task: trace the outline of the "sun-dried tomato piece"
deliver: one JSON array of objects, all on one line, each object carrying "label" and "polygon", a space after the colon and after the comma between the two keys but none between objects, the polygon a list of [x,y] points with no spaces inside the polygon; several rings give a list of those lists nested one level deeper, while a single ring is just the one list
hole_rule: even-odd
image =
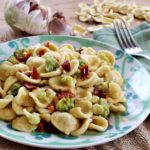
[{"label": "sun-dried tomato piece", "polygon": [[105,93],[104,93],[98,89],[95,88],[92,94],[92,95],[97,96],[101,98],[106,98],[106,97]]},{"label": "sun-dried tomato piece", "polygon": [[21,62],[25,62],[29,59],[28,58],[32,56],[32,54],[31,53],[27,53],[26,55],[25,53],[23,57],[18,57],[17,59]]},{"label": "sun-dried tomato piece", "polygon": [[45,49],[41,49],[38,53],[37,55],[40,57],[44,55],[45,53]]},{"label": "sun-dried tomato piece", "polygon": [[61,131],[60,131],[56,128],[55,128],[51,122],[46,122],[45,120],[41,120],[39,124],[38,123],[38,128],[35,130],[38,132],[47,132],[57,134],[59,133],[60,135]]},{"label": "sun-dried tomato piece", "polygon": [[37,88],[36,86],[30,83],[25,83],[24,86],[29,90],[33,90]]},{"label": "sun-dried tomato piece", "polygon": [[81,48],[75,51],[77,52],[81,54],[81,53],[84,49]]},{"label": "sun-dried tomato piece", "polygon": [[69,91],[59,91],[57,97],[58,95],[58,99],[67,98],[74,98],[75,96],[75,94]]},{"label": "sun-dried tomato piece", "polygon": [[81,78],[85,79],[86,78],[88,77],[89,73],[89,69],[88,65],[83,65],[85,66],[81,67],[80,72],[81,70]]},{"label": "sun-dried tomato piece", "polygon": [[33,79],[39,79],[40,77],[39,73],[38,73],[36,68],[34,67],[32,68],[31,77]]},{"label": "sun-dried tomato piece", "polygon": [[60,131],[55,127],[54,126],[51,122],[46,122],[44,127],[45,131],[51,133],[56,134],[60,134],[62,132]]},{"label": "sun-dried tomato piece", "polygon": [[45,44],[44,42],[44,46],[48,48],[50,47],[50,42],[46,42]]},{"label": "sun-dried tomato piece", "polygon": [[64,70],[68,72],[71,70],[71,66],[69,61],[67,60],[61,65]]},{"label": "sun-dried tomato piece", "polygon": [[58,97],[55,97],[52,102],[51,104],[55,106],[56,106],[56,105],[59,101]]},{"label": "sun-dried tomato piece", "polygon": [[45,130],[45,126],[46,122],[43,120],[42,119],[38,125],[37,129],[35,130],[38,132],[44,132]]},{"label": "sun-dried tomato piece", "polygon": [[49,104],[48,109],[51,113],[55,111],[55,109],[54,105],[50,105]]}]

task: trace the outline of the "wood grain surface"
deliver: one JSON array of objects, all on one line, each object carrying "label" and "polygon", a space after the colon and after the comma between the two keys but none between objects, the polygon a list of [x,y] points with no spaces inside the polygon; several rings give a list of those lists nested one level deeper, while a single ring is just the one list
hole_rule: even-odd
[{"label": "wood grain surface", "polygon": [[[47,6],[51,7],[52,11],[52,13],[55,13],[57,11],[62,11],[66,17],[67,18],[67,22],[71,25],[73,25],[75,23],[82,24],[80,25],[87,26],[87,24],[86,23],[82,23],[79,21],[78,20],[75,14],[75,12],[79,10],[78,5],[81,2],[91,3],[93,1],[91,0],[41,0],[41,3]],[[4,0],[0,0],[0,41],[2,42],[19,37],[25,35],[16,35],[10,28],[6,23],[4,17],[4,10],[3,6]],[[150,6],[150,0],[135,0],[136,3],[141,6],[141,5],[146,6]],[[140,23],[142,21],[139,21],[135,20],[132,25],[134,26]],[[119,1],[126,1],[124,0],[116,0]]]},{"label": "wood grain surface", "polygon": [[[150,121],[150,116],[144,123],[135,130],[130,133],[127,135],[121,138],[103,145],[98,145],[98,146],[81,149],[79,150],[150,150]],[[75,12],[79,10],[78,7],[78,3],[82,2],[86,2],[89,3],[93,0],[41,0],[41,3],[46,4],[46,5],[51,7],[53,13],[59,10],[63,12],[67,19],[67,22],[72,25],[75,23],[78,23],[86,26],[86,24],[79,22],[77,18],[76,17]],[[3,4],[4,0],[0,0],[0,42],[2,42],[22,36],[26,36],[24,35],[19,35],[15,34],[11,28],[7,25],[4,19],[4,13]],[[2,138],[0,138],[0,150],[43,150],[45,149],[35,148],[31,147],[11,142]],[[138,5],[141,5],[150,6],[150,0],[135,0]],[[134,26],[141,22],[142,21],[136,21],[133,23],[133,27]],[[124,1],[122,0],[117,0],[120,1]],[[73,149],[76,150],[78,149]]]}]

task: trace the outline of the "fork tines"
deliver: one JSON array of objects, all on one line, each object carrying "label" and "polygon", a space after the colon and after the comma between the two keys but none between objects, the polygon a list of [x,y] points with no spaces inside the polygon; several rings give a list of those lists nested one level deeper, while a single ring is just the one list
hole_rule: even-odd
[{"label": "fork tines", "polygon": [[115,20],[113,23],[116,35],[120,44],[120,46],[124,49],[126,49],[138,47],[138,46],[131,33],[127,25],[124,20]]}]

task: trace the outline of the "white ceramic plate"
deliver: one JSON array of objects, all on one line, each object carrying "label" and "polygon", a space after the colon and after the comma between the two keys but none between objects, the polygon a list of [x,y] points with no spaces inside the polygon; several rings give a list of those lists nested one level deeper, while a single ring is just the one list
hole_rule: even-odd
[{"label": "white ceramic plate", "polygon": [[[83,135],[78,137],[66,136],[62,134],[56,134],[56,135],[48,133],[40,133],[36,132],[30,133],[19,132],[11,128],[11,124],[6,123],[0,120],[0,136],[9,140],[20,143],[33,146],[47,148],[75,148],[91,146],[108,142],[113,140],[119,138],[135,129],[139,125],[141,124],[148,115],[150,111],[150,76],[147,71],[143,68],[139,62],[132,57],[124,54],[121,50],[118,50],[108,47],[107,48],[112,51],[116,58],[116,64],[115,66],[117,70],[119,70],[124,79],[125,83],[124,85],[125,93],[127,100],[127,111],[121,115],[117,114],[112,114],[109,120],[109,127],[107,131],[103,132],[88,132]],[[92,40],[84,39],[75,37],[61,36],[52,36],[46,35],[44,36],[28,37],[15,40],[0,44],[0,58],[1,62],[7,59],[15,50],[33,45],[37,43],[42,43],[47,41],[51,41],[59,45],[66,43],[72,43],[77,49],[81,46],[88,46],[92,47],[97,50],[99,50],[103,47],[106,46],[99,42]]]}]

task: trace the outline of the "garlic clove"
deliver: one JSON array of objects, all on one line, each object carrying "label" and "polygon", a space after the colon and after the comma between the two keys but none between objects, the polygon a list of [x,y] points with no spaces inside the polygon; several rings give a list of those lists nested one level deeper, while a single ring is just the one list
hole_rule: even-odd
[{"label": "garlic clove", "polygon": [[63,34],[70,35],[72,31],[72,29],[66,22],[65,16],[62,14],[64,13],[58,12],[54,14],[53,17],[52,21],[49,22],[48,27],[48,32],[51,34]]}]

